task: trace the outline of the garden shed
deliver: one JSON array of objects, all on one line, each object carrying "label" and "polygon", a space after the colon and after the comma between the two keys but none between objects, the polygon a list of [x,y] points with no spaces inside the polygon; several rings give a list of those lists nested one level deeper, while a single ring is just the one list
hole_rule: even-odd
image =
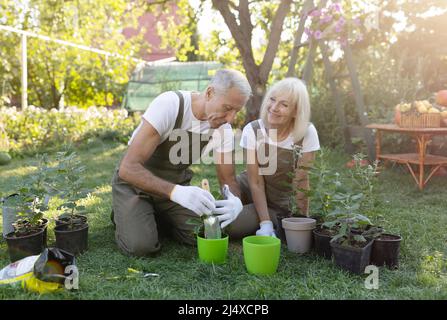
[{"label": "garden shed", "polygon": [[204,89],[213,75],[222,65],[217,62],[207,62],[201,61],[199,62],[172,62],[153,64],[142,64],[138,66],[133,73],[127,87],[123,100],[122,107],[130,111],[144,111],[152,100],[162,92],[170,90],[193,90],[200,91]]}]

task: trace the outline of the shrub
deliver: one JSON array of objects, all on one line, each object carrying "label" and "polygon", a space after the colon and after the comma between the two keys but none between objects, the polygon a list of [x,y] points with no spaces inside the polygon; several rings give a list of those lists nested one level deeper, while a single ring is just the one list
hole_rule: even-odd
[{"label": "shrub", "polygon": [[58,149],[63,143],[82,143],[92,138],[108,139],[126,143],[137,124],[137,116],[129,116],[126,110],[120,109],[113,110],[102,107],[91,107],[87,109],[81,109],[74,107],[69,107],[62,110],[53,109],[49,110],[30,106],[25,110],[19,110],[14,107],[0,109],[5,130],[8,137],[10,150],[13,155],[30,155],[50,149]]}]

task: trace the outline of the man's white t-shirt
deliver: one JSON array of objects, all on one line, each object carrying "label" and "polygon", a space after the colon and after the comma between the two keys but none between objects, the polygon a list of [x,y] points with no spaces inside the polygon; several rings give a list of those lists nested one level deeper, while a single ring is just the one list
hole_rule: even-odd
[{"label": "man's white t-shirt", "polygon": [[[281,141],[277,142],[272,141],[270,137],[267,134],[265,126],[262,119],[259,119],[260,129],[260,133],[261,135],[259,139],[256,139],[255,133],[251,124],[247,124],[243,129],[240,142],[240,147],[251,150],[257,149],[261,143],[267,143],[282,148],[293,150],[293,145],[294,143],[292,134],[285,139]],[[316,151],[320,149],[319,139],[318,136],[317,131],[314,125],[311,122],[308,127],[307,131],[303,139],[302,149],[302,153]]]},{"label": "man's white t-shirt", "polygon": [[[174,91],[168,91],[159,95],[152,101],[142,117],[145,120],[153,126],[160,136],[160,144],[166,140],[173,131],[179,109],[179,98]],[[191,104],[191,91],[180,91],[184,98],[183,120],[179,129],[196,133],[207,134],[210,129],[209,121],[200,121],[193,115]],[[232,151],[234,138],[231,125],[227,123],[221,126],[217,129],[213,131],[212,136],[211,144],[214,151],[223,153]],[[133,133],[131,138],[128,144],[130,145],[143,123],[140,124]]]}]

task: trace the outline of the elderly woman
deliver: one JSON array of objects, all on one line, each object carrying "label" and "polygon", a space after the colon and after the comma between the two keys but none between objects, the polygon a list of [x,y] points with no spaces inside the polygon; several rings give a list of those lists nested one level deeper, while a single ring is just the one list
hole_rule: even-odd
[{"label": "elderly woman", "polygon": [[291,215],[291,205],[294,199],[301,215],[308,216],[309,200],[300,190],[309,188],[308,172],[305,168],[311,166],[315,156],[315,151],[320,149],[318,135],[315,127],[310,122],[310,104],[307,89],[303,81],[296,78],[286,78],[274,84],[268,91],[263,100],[260,119],[251,122],[244,127],[240,144],[246,153],[247,159],[247,169],[237,177],[241,190],[244,209],[228,231],[230,237],[238,238],[254,233],[258,235],[277,236],[284,237],[280,227],[281,219]]}]

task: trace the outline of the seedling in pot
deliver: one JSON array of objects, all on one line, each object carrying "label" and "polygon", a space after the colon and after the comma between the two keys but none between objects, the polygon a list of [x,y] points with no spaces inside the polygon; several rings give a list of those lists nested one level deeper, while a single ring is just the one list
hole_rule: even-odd
[{"label": "seedling in pot", "polygon": [[[206,215],[202,215],[201,218],[196,218],[188,219],[187,223],[195,226],[195,234],[200,235],[203,233],[204,238],[209,239],[222,239],[222,232],[219,221],[217,217],[212,215],[208,216]],[[202,179],[202,188],[210,193],[209,183],[207,179]],[[217,201],[223,197],[218,193],[212,192],[212,194]]]},{"label": "seedling in pot", "polygon": [[30,176],[29,181],[24,182],[22,186],[15,195],[8,197],[8,206],[15,208],[16,212],[17,220],[13,223],[15,235],[19,237],[35,233],[41,230],[44,226],[43,217],[43,213],[48,210],[48,203],[47,190],[49,190],[52,177],[53,169],[48,166],[49,161],[47,155],[37,155],[37,169],[35,173]]},{"label": "seedling in pot", "polygon": [[58,189],[64,201],[64,203],[57,208],[63,212],[59,217],[59,221],[68,225],[68,229],[71,230],[78,228],[86,223],[86,217],[82,215],[86,213],[84,205],[80,205],[80,201],[88,195],[89,191],[83,187],[84,179],[84,175],[86,167],[82,165],[76,153],[74,152],[63,151],[57,154],[58,165],[57,169],[58,177]]},{"label": "seedling in pot", "polygon": [[[366,238],[362,234],[362,233],[371,222],[366,216],[358,213],[364,196],[362,193],[352,194],[348,192],[346,193],[337,193],[334,197],[338,202],[336,209],[327,216],[328,220],[322,226],[332,229],[337,228],[339,232],[332,238],[331,242],[337,242],[342,245],[353,246],[362,246],[361,244],[366,242]],[[353,232],[356,230],[361,232]]]}]

